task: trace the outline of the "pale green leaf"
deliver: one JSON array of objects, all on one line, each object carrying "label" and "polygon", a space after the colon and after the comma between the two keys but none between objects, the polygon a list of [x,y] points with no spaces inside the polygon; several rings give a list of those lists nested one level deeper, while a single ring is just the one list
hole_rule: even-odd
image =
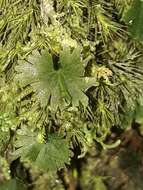
[{"label": "pale green leaf", "polygon": [[75,49],[71,52],[69,48],[67,48],[61,52],[59,62],[53,62],[52,57],[48,51],[43,51],[41,55],[37,52],[36,52],[28,58],[28,61],[22,62],[15,68],[18,73],[16,78],[19,82],[22,87],[24,87],[28,85],[32,86],[36,94],[37,99],[39,100],[42,106],[46,105],[50,102],[51,107],[55,109],[62,106],[72,104],[72,106],[78,106],[80,101],[85,107],[88,105],[88,99],[84,92],[88,85],[85,81],[85,77],[83,77],[84,71],[82,64],[80,60],[80,52],[79,48]]},{"label": "pale green leaf", "polygon": [[44,144],[45,143],[40,143],[38,142],[36,134],[30,132],[29,135],[23,134],[19,135],[15,145],[17,149],[13,154],[14,159],[21,157],[22,160],[29,160],[32,162],[41,169],[43,170],[50,171],[59,170],[57,169],[64,167],[66,163],[67,165],[69,162],[69,146],[67,140],[62,137],[61,135],[55,134],[48,135],[48,142]]}]

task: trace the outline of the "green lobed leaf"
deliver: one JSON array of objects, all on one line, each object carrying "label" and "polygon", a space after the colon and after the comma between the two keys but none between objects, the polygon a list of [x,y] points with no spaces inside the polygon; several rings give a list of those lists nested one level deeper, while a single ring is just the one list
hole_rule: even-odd
[{"label": "green lobed leaf", "polygon": [[69,146],[67,140],[65,139],[60,135],[56,134],[52,134],[48,135],[48,142],[46,143],[42,143],[38,142],[38,140],[37,136],[33,133],[33,135],[30,131],[30,135],[26,134],[21,134],[16,142],[15,147],[16,145],[17,150],[13,153],[13,158],[15,159],[19,157],[21,157],[22,160],[28,160],[32,162],[41,169],[47,171],[54,171],[66,166],[64,165],[69,163]]},{"label": "green lobed leaf", "polygon": [[[85,107],[88,105],[88,99],[84,92],[88,85],[85,80],[85,76],[83,78],[84,70],[80,60],[80,50],[77,48],[71,52],[69,48],[65,48],[60,55],[59,62],[53,62],[52,57],[48,51],[43,51],[41,55],[37,52],[30,56],[27,61],[21,63],[15,68],[18,73],[16,79],[20,84],[23,87],[30,85],[32,86],[36,94],[37,99],[38,99],[43,107],[50,101],[50,105],[53,109],[70,104],[74,106],[78,106],[80,101]],[[91,79],[89,83],[91,83]]]}]

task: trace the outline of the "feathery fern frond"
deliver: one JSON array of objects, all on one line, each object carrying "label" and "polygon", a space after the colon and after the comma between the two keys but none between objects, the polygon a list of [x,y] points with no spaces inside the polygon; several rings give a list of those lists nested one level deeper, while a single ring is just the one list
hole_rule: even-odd
[{"label": "feathery fern frond", "polygon": [[[106,42],[108,38],[113,39],[113,34],[119,35],[120,36],[123,31],[122,26],[121,24],[116,22],[115,20],[114,22],[112,15],[100,4],[99,4],[95,6],[95,9],[97,21],[98,28],[101,35],[103,39]],[[105,6],[106,8],[106,3]]]}]

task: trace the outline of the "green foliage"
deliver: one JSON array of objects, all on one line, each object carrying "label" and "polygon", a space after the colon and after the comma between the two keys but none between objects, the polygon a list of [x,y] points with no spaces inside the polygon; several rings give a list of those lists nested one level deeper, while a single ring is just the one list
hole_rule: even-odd
[{"label": "green foliage", "polygon": [[135,123],[141,126],[139,127],[141,131],[142,134],[143,119],[143,101],[142,97],[140,97],[133,108],[126,114],[126,117],[121,118],[124,120],[123,124],[123,128],[129,128],[131,127],[133,123]]},{"label": "green foliage", "polygon": [[86,108],[88,103],[88,99],[84,93],[85,88],[85,84],[83,76],[83,69],[82,65],[80,61],[80,54],[79,49],[74,49],[72,53],[70,53],[70,49],[67,48],[61,53],[59,62],[53,63],[51,55],[47,52],[43,52],[41,56],[37,52],[30,57],[27,62],[18,64],[20,65],[15,68],[20,74],[17,75],[17,79],[20,83],[22,87],[26,86],[30,84],[36,92],[37,99],[40,101],[42,106],[47,105],[49,101],[52,109],[56,109],[59,105],[60,108],[64,103],[64,102],[68,104],[72,103],[73,106],[78,106],[80,101]]},{"label": "green foliage", "polygon": [[40,169],[47,171],[54,171],[65,166],[65,164],[68,164],[69,162],[69,148],[67,140],[62,137],[61,135],[55,134],[50,134],[48,135],[48,139],[46,143],[43,142],[43,138],[41,135],[37,135],[33,132],[32,134],[32,131],[26,131],[20,130],[19,133],[20,134],[16,137],[18,138],[16,142],[15,147],[18,149],[13,153],[14,159],[15,159],[19,157],[24,161],[24,160],[28,160],[31,161]]},{"label": "green foliage", "polygon": [[10,180],[11,176],[10,178],[10,170],[9,165],[6,159],[5,158],[0,156],[0,170],[1,180],[0,181],[5,180]]},{"label": "green foliage", "polygon": [[46,190],[50,189],[55,190],[64,190],[64,186],[63,185],[56,175],[54,175],[54,178],[50,175],[46,173],[45,173],[42,175],[38,176],[38,179],[32,181],[34,181],[34,190]]},{"label": "green foliage", "polygon": [[[29,1],[15,0],[10,1],[2,0],[0,6],[3,14],[1,14],[1,20],[0,25],[1,31],[0,33],[1,43],[5,45],[4,46],[6,51],[10,48],[14,50],[15,47],[18,51],[18,48],[20,51],[22,44],[27,43],[28,43],[29,31],[32,29],[33,32],[36,26],[39,27],[40,23],[40,18],[39,20],[40,12],[40,8],[37,4],[36,0]],[[13,51],[13,54],[10,55],[13,57],[17,54],[16,51]],[[7,56],[10,56],[9,52],[7,52]]]},{"label": "green foliage", "polygon": [[107,190],[107,189],[103,181],[102,177],[98,176],[97,177],[96,176],[94,180],[95,182],[95,189],[98,190]]},{"label": "green foliage", "polygon": [[21,182],[14,179],[10,180],[1,185],[0,186],[1,190],[20,190],[18,189],[22,190],[26,190],[26,188]]},{"label": "green foliage", "polygon": [[142,41],[143,39],[143,31],[142,33],[143,29],[143,1],[141,0],[134,0],[131,7],[127,12],[124,19],[125,19],[125,20],[129,25],[129,30],[133,36],[134,37],[139,40]]},{"label": "green foliage", "polygon": [[[32,183],[37,180],[38,182],[28,187],[33,189],[48,188],[55,189],[59,187],[63,189],[60,182],[56,187],[56,182],[49,177],[50,171],[55,172],[65,167],[69,163],[71,155],[69,150],[73,149],[74,157],[81,158],[87,158],[90,148],[95,147],[95,142],[100,145],[105,149],[114,148],[120,144],[120,140],[106,144],[106,140],[110,138],[112,126],[124,129],[130,127],[133,119],[141,123],[142,121],[142,107],[141,103],[137,103],[142,94],[143,90],[142,46],[133,41],[126,30],[127,26],[123,23],[123,18],[129,26],[129,30],[135,38],[142,40],[142,2],[129,0],[94,0],[90,1],[84,0],[40,0],[42,1],[34,0],[0,0],[0,98],[0,151],[1,155],[9,160],[11,167],[15,162],[18,166],[23,163],[23,168],[31,172]],[[97,176],[93,182],[95,189],[105,189],[103,179]],[[9,189],[10,186],[17,190],[17,181],[12,179],[2,188]],[[40,173],[40,178],[34,178],[33,166],[36,166],[39,172],[46,172],[46,174]],[[43,182],[42,176],[49,180],[49,184]],[[18,177],[15,168],[14,174],[14,179]],[[29,169],[26,168],[25,163],[29,163]],[[78,153],[74,151],[78,149]]]}]

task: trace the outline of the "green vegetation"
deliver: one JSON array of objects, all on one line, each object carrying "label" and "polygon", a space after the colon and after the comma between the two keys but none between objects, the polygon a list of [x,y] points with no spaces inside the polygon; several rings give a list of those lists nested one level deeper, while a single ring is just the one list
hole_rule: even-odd
[{"label": "green vegetation", "polygon": [[[138,125],[140,133],[142,136],[143,114],[143,100],[142,96],[143,90],[143,48],[142,44],[143,38],[143,1],[138,0],[42,0],[1,0],[0,3],[0,189],[5,190],[63,190],[67,189],[72,190],[76,189],[107,190],[110,185],[105,182],[112,176],[101,175],[99,171],[97,158],[102,159],[104,164],[104,159],[108,150],[118,148],[123,139],[121,134]],[[137,155],[137,162],[140,155],[135,153],[133,160]],[[115,132],[117,138],[112,138]],[[116,156],[120,159],[122,157],[120,154]],[[93,169],[97,169],[97,173],[93,172]],[[93,159],[94,155],[97,159]]]}]

